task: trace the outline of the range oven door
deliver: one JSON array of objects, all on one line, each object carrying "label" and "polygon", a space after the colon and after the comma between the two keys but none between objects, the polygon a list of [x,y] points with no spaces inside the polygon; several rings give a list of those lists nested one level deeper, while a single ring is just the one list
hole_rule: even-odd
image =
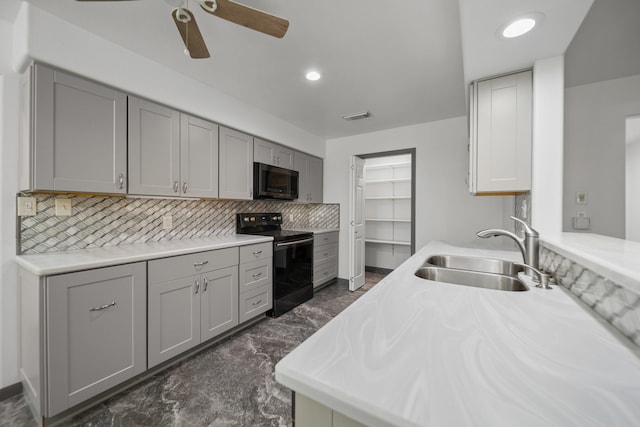
[{"label": "range oven door", "polygon": [[293,200],[298,198],[299,173],[296,171],[268,165],[261,163],[254,163],[254,199],[274,199]]},{"label": "range oven door", "polygon": [[274,270],[273,274],[274,288],[274,305],[269,315],[276,317],[313,297],[313,237],[298,240],[275,242],[273,258]]}]

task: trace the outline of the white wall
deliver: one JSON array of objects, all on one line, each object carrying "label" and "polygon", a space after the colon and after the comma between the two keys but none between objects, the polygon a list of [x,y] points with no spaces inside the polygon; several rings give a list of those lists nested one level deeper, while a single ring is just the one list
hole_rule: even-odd
[{"label": "white wall", "polygon": [[[565,94],[566,99],[565,118],[565,157],[563,226],[565,231],[574,231],[571,222],[577,211],[584,211],[591,219],[591,232],[625,239],[625,117],[640,114],[640,75],[634,76],[567,88]],[[575,204],[575,194],[578,190],[588,192],[588,205],[579,205]]]},{"label": "white wall", "polygon": [[[640,128],[640,116],[626,119],[626,164],[625,173],[626,177],[625,184],[626,188],[625,192],[626,196],[625,198],[626,206],[625,212],[626,232],[625,239],[640,242],[640,135],[636,134]],[[632,127],[636,129],[632,132]]]},{"label": "white wall", "polygon": [[13,25],[0,19],[0,388],[19,382],[18,371],[18,326],[16,266],[13,260],[15,253],[15,195],[18,189],[18,172],[17,168],[18,158],[18,115],[19,93],[19,77],[10,69],[12,34]]},{"label": "white wall", "polygon": [[559,56],[537,61],[534,65],[533,96],[532,192],[531,225],[545,237],[550,237],[560,234],[562,230],[562,213],[563,151],[564,81],[564,60],[563,56]]},{"label": "white wall", "polygon": [[341,212],[340,225],[340,243],[339,278],[349,278],[349,208],[350,156],[404,149],[416,148],[416,250],[432,240],[442,240],[454,243],[469,243],[487,246],[502,246],[505,239],[481,240],[474,235],[477,231],[484,228],[504,227],[504,203],[513,206],[513,197],[474,197],[469,194],[465,179],[468,172],[467,131],[467,117],[457,118],[335,139],[327,140],[324,180],[324,203],[339,203]]}]

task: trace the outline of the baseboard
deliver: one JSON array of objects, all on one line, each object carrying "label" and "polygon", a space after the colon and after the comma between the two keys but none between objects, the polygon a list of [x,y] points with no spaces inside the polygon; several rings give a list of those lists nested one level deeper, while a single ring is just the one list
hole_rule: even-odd
[{"label": "baseboard", "polygon": [[20,394],[23,390],[22,384],[23,383],[20,382],[13,384],[0,389],[0,402]]},{"label": "baseboard", "polygon": [[365,272],[369,272],[383,274],[388,274],[392,272],[393,270],[394,269],[389,269],[376,267],[370,266],[365,266]]},{"label": "baseboard", "polygon": [[348,279],[338,278],[336,280],[336,284],[340,285],[347,286],[349,285],[349,281]]}]

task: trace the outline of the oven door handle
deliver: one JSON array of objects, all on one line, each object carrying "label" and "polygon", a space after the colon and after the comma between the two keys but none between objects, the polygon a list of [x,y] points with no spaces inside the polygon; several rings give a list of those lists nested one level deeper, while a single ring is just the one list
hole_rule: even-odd
[{"label": "oven door handle", "polygon": [[276,243],[276,247],[283,247],[295,245],[302,244],[310,242],[313,242],[313,237],[306,239],[297,241],[293,241],[284,243]]}]

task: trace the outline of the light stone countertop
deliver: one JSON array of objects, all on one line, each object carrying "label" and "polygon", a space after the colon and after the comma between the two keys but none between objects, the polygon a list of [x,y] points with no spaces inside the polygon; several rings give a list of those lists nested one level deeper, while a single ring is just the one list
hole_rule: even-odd
[{"label": "light stone countertop", "polygon": [[206,238],[200,238],[164,241],[157,242],[115,246],[78,250],[16,256],[16,261],[20,266],[37,275],[44,276],[128,263],[225,248],[272,241],[272,237],[252,235],[229,235]]},{"label": "light stone countertop", "polygon": [[427,281],[413,275],[431,254],[458,254],[520,260],[520,253],[461,248],[434,241],[423,248],[345,310],[275,365],[276,380],[285,386],[368,426],[587,426],[640,426],[640,354],[618,337],[564,289],[545,290],[532,287],[527,292],[506,292]]},{"label": "light stone countertop", "polygon": [[563,233],[556,238],[542,237],[541,244],[559,254],[570,259],[595,272],[635,292],[640,294],[640,243],[628,240],[590,233]]}]

